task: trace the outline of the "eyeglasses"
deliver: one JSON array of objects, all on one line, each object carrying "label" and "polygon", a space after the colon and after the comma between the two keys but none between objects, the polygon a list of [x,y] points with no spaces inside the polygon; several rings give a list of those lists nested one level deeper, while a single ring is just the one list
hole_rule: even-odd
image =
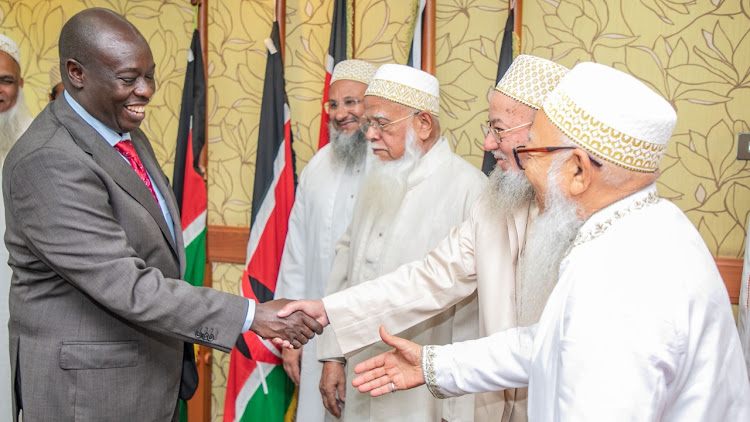
[{"label": "eyeglasses", "polygon": [[326,113],[336,112],[341,104],[345,110],[351,110],[357,106],[357,105],[363,101],[360,99],[348,99],[340,103],[333,101],[331,101],[324,103],[324,109]]},{"label": "eyeglasses", "polygon": [[368,129],[372,128],[377,131],[382,133],[385,128],[391,125],[415,116],[422,112],[420,111],[415,111],[415,112],[402,118],[382,124],[376,123],[378,122],[368,120],[364,120],[360,125],[360,129],[363,133],[367,133]]},{"label": "eyeglasses", "polygon": [[[561,146],[528,148],[524,146],[518,146],[513,149],[513,154],[517,165],[520,170],[525,170],[524,165],[528,157],[527,155],[524,155],[522,160],[521,158],[521,154],[536,153],[549,153],[561,150],[578,149],[578,147],[572,146]],[[589,154],[587,154],[591,162],[598,167],[603,166]]]},{"label": "eyeglasses", "polygon": [[492,133],[494,137],[497,142],[502,142],[501,135],[505,134],[512,131],[528,126],[532,124],[532,122],[528,122],[508,129],[503,130],[499,130],[493,127],[491,121],[486,119],[485,124],[480,124],[485,138],[491,133]]}]

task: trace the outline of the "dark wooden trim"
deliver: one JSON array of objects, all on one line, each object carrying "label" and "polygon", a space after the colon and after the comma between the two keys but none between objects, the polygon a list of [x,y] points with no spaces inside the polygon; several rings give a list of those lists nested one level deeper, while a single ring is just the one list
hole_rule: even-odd
[{"label": "dark wooden trim", "polygon": [[[246,257],[246,251],[249,235],[249,229],[244,227],[208,226],[208,241],[209,261],[214,262],[226,262],[231,263],[244,264]],[[717,266],[727,288],[730,299],[732,304],[737,304],[739,299],[739,295],[743,265],[743,260],[736,258],[715,258]]]},{"label": "dark wooden trim", "polygon": [[736,258],[715,258],[717,266],[727,288],[731,303],[734,304],[738,304],[743,266],[743,260]]},{"label": "dark wooden trim", "polygon": [[423,19],[422,48],[422,70],[431,74],[432,75],[436,75],[436,52],[435,48],[436,24],[436,0],[426,0]]},{"label": "dark wooden trim", "polygon": [[249,228],[243,227],[209,225],[207,229],[207,258],[209,262],[220,262],[241,264],[245,264],[247,246],[249,237]]}]

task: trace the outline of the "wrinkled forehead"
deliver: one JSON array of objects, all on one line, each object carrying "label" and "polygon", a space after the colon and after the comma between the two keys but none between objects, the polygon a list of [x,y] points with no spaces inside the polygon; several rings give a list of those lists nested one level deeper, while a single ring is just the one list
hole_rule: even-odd
[{"label": "wrinkled forehead", "polygon": [[11,76],[16,78],[20,78],[20,65],[8,54],[0,50],[0,75],[7,76]]},{"label": "wrinkled forehead", "polygon": [[363,97],[368,85],[364,84],[364,83],[352,80],[347,80],[341,79],[332,83],[329,89],[329,97],[334,99],[339,98],[353,97],[359,99]]},{"label": "wrinkled forehead", "polygon": [[383,118],[393,120],[400,118],[413,109],[403,105],[380,97],[368,95],[364,97],[364,105],[365,115],[370,118]]},{"label": "wrinkled forehead", "polygon": [[514,99],[499,91],[494,90],[490,99],[489,110],[489,118],[492,123],[498,121],[506,123],[510,121],[522,120],[527,121],[531,121],[536,114],[537,110]]}]

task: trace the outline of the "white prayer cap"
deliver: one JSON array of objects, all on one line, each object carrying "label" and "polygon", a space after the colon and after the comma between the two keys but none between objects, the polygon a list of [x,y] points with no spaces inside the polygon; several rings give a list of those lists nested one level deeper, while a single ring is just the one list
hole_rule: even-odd
[{"label": "white prayer cap", "polygon": [[520,55],[515,58],[503,77],[494,88],[498,91],[528,106],[538,110],[546,98],[556,87],[562,78],[569,72],[568,68],[546,59],[529,55]]},{"label": "white prayer cap", "polygon": [[384,64],[378,68],[364,96],[376,96],[419,110],[426,110],[437,116],[439,112],[439,83],[437,79],[428,73],[409,66],[393,64]]},{"label": "white prayer cap", "polygon": [[631,170],[642,172],[655,172],[670,140],[677,118],[675,111],[667,101],[634,77],[613,68],[596,63],[586,62],[576,65],[547,98],[542,108],[549,119],[573,141],[593,155]]},{"label": "white prayer cap", "polygon": [[340,62],[334,67],[330,83],[340,80],[351,80],[363,83],[369,85],[377,69],[376,65],[360,60],[353,60],[345,60]]},{"label": "white prayer cap", "polygon": [[0,34],[0,51],[7,53],[9,55],[20,65],[20,51],[18,46],[12,39],[5,35]]}]

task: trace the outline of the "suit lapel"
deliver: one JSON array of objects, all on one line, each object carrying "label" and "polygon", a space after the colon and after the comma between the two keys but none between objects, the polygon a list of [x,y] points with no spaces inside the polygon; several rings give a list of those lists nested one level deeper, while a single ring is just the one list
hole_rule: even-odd
[{"label": "suit lapel", "polygon": [[[153,182],[158,188],[165,200],[167,208],[172,217],[175,236],[174,242],[170,243],[179,259],[181,271],[181,275],[184,275],[186,260],[184,254],[184,244],[179,209],[172,188],[167,184],[166,179],[151,149],[147,145],[148,141],[145,135],[140,131],[131,132],[131,139],[144,166],[151,176]],[[171,235],[168,230],[164,235],[171,241]],[[163,216],[160,209],[159,213],[163,221]]]},{"label": "suit lapel", "polygon": [[[74,141],[86,152],[91,155],[94,161],[101,166],[120,187],[127,192],[140,204],[147,210],[157,223],[175,256],[179,258],[176,246],[160,208],[148,188],[121,155],[70,107],[65,99],[61,101],[55,101],[53,107],[57,117],[70,133]],[[160,183],[158,187],[165,197],[169,196],[164,183]],[[149,172],[153,175],[153,163],[150,168],[141,155],[141,159]],[[140,154],[143,149],[142,145],[139,150],[136,146],[136,151]],[[180,213],[171,213],[176,219]],[[159,179],[158,174],[152,179]]]}]

